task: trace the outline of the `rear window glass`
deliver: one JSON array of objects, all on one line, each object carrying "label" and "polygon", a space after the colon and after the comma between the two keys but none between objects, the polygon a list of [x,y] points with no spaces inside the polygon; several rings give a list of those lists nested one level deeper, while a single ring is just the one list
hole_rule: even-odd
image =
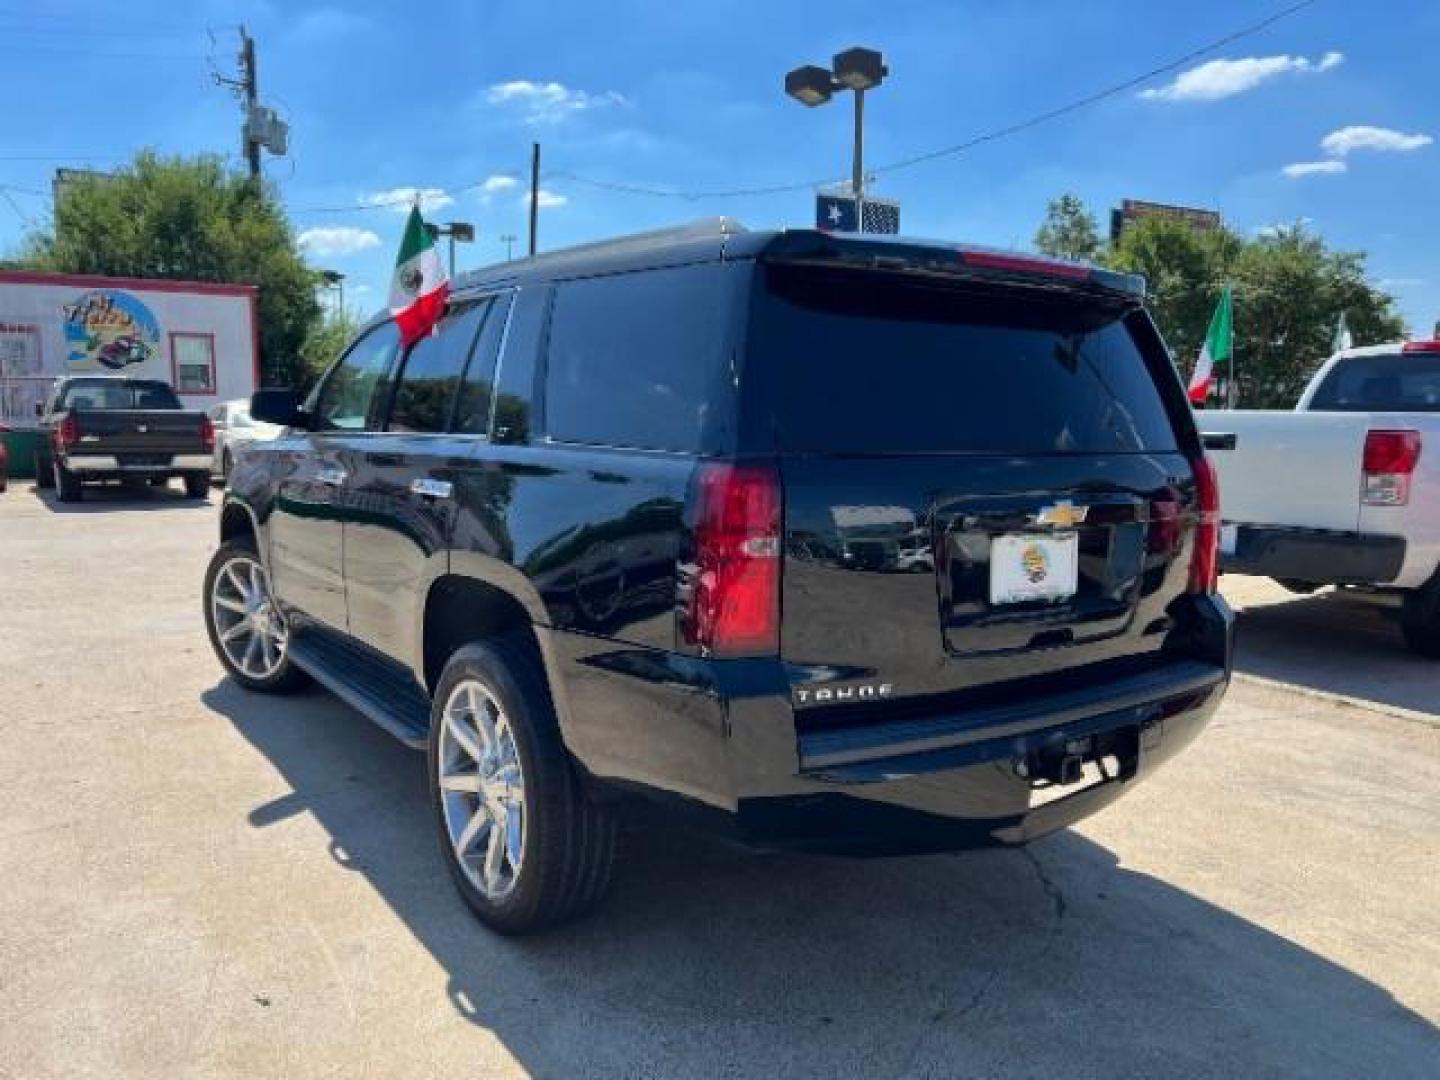
[{"label": "rear window glass", "polygon": [[164,383],[128,383],[97,380],[93,382],[73,382],[68,385],[59,404],[59,409],[124,410],[136,409],[147,410],[181,409],[181,405],[173,390]]},{"label": "rear window glass", "polygon": [[779,449],[818,452],[913,453],[1174,452],[1177,440],[1157,386],[1120,310],[1088,301],[1033,299],[993,292],[966,291],[880,275],[766,266],[751,328],[745,382],[761,381],[773,406],[771,425]]},{"label": "rear window glass", "polygon": [[1316,390],[1309,407],[1314,411],[1440,412],[1440,355],[1398,353],[1349,358],[1339,361]]},{"label": "rear window glass", "polygon": [[722,266],[712,264],[623,274],[564,283],[557,287],[551,324],[546,375],[545,418],[549,433],[559,440],[602,445],[691,452],[711,448],[715,422],[731,401],[726,324],[730,305]]}]

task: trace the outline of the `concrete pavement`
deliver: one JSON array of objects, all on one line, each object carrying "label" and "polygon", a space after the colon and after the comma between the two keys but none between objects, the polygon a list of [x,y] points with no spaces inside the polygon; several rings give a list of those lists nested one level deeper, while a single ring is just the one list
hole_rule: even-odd
[{"label": "concrete pavement", "polygon": [[111,492],[63,509],[21,482],[0,499],[0,1070],[3,1077],[347,1077],[1148,1076],[1440,1076],[1440,730],[1409,715],[1440,713],[1440,671],[1316,600],[1292,600],[1242,582],[1242,670],[1341,694],[1323,700],[1267,684],[1237,683],[1214,725],[1181,760],[1097,818],[1026,850],[866,862],[744,854],[679,833],[629,830],[614,893],[600,914],[544,938],[515,942],[488,935],[454,896],[435,847],[422,760],[323,692],[283,700],[245,695],[222,678],[200,624],[199,581],[214,540],[215,510],[160,491],[137,500]]}]

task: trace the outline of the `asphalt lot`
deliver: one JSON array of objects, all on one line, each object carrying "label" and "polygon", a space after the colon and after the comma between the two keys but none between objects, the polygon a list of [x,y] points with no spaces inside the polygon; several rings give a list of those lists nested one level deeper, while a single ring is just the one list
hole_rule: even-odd
[{"label": "asphalt lot", "polygon": [[1026,850],[864,862],[741,853],[679,833],[630,832],[612,899],[597,916],[541,939],[508,942],[484,932],[453,893],[434,845],[423,760],[321,691],[288,700],[249,696],[225,682],[202,632],[198,589],[213,542],[216,511],[169,490],[134,499],[109,492],[63,509],[22,481],[0,498],[0,1072],[5,1077],[827,1076],[1440,1076],[1440,666],[1410,657],[1378,614],[1245,581],[1226,586],[1241,606],[1241,676],[1215,723],[1185,757],[1102,815]]}]

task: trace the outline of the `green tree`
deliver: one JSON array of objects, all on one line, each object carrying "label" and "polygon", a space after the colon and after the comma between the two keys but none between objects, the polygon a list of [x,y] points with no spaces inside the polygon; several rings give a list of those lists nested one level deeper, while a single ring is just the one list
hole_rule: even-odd
[{"label": "green tree", "polygon": [[331,310],[314,322],[298,352],[295,376],[291,383],[303,393],[307,391],[330,364],[354,338],[361,323],[352,312],[344,310]]},{"label": "green tree", "polygon": [[219,156],[165,157],[143,150],[131,164],[108,176],[75,179],[57,203],[53,230],[28,236],[20,258],[26,267],[63,272],[257,284],[263,377],[269,384],[295,384],[303,376],[298,353],[321,314],[315,296],[316,276],[297,253],[290,225],[273,191],[227,169]]},{"label": "green tree", "polygon": [[1321,238],[1299,224],[1248,239],[1227,228],[1202,231],[1169,219],[1152,218],[1133,223],[1101,258],[1114,269],[1143,274],[1147,282],[1147,302],[1182,372],[1188,375],[1197,358],[1222,287],[1231,284],[1235,303],[1234,349],[1238,405],[1250,408],[1291,408],[1308,380],[1328,355],[1337,320],[1344,310],[1357,345],[1399,340],[1405,333],[1404,321],[1395,310],[1393,297],[1367,282],[1365,253],[1330,250]]},{"label": "green tree", "polygon": [[1076,260],[1094,261],[1101,252],[1102,245],[1097,228],[1096,220],[1079,197],[1072,193],[1066,193],[1048,203],[1045,219],[1034,237],[1035,248],[1046,255]]}]

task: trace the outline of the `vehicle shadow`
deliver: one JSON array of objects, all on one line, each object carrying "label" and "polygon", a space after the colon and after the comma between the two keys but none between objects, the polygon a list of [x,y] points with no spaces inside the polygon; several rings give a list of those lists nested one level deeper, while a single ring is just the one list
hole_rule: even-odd
[{"label": "vehicle shadow", "polygon": [[57,514],[87,514],[102,513],[116,509],[145,511],[166,510],[210,510],[214,505],[209,494],[203,499],[190,498],[175,484],[158,487],[148,486],[132,490],[115,484],[85,485],[80,502],[60,502],[53,488],[43,489],[32,482],[28,485],[38,501],[48,510]]},{"label": "vehicle shadow", "polygon": [[1440,664],[1408,651],[1393,611],[1331,593],[1248,606],[1237,612],[1235,670],[1366,701],[1440,716]]},{"label": "vehicle shadow", "polygon": [[293,791],[249,813],[256,829],[307,812],[329,833],[332,858],[367,880],[447,973],[449,1003],[462,1018],[494,1034],[529,1074],[541,1076],[901,1076],[1012,1075],[1115,1076],[1436,1075],[1440,1032],[1380,987],[1300,946],[1158,879],[1120,867],[1113,853],[1071,831],[1028,849],[872,862],[746,853],[683,832],[627,828],[615,888],[605,907],[591,918],[533,939],[503,940],[477,924],[452,889],[436,847],[423,756],[410,752],[327,695],[317,693],[283,702],[252,696],[224,680],[203,698],[280,771]]}]

